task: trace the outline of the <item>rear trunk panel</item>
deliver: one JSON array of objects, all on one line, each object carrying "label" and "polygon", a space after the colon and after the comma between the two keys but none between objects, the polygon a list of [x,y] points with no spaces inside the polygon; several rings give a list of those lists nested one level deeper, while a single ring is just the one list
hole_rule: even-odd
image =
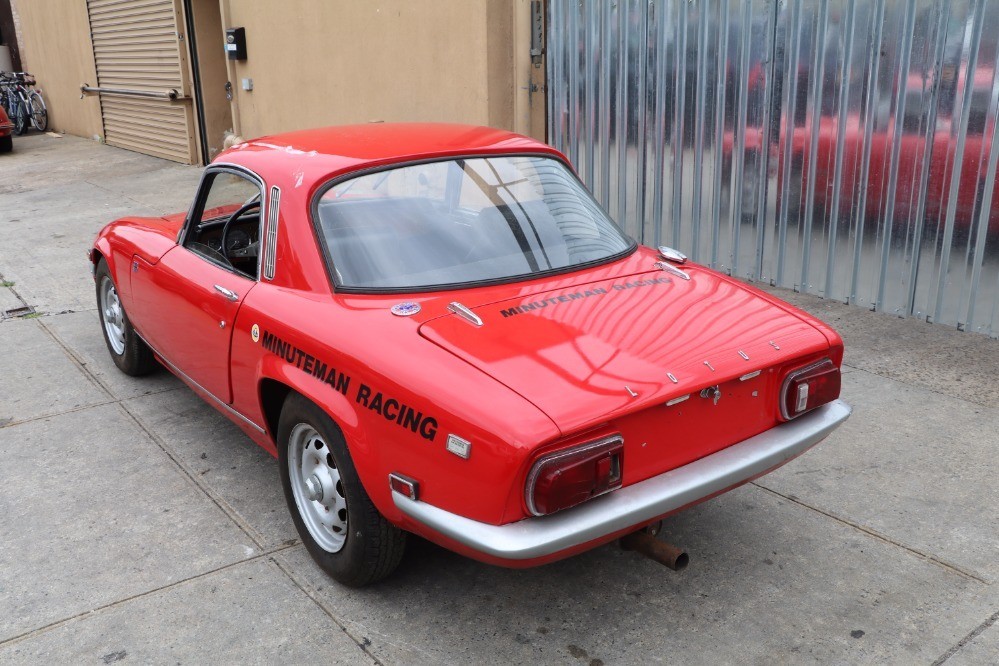
[{"label": "rear trunk panel", "polygon": [[[693,279],[687,281],[659,271],[580,284],[481,305],[472,309],[484,322],[480,328],[453,314],[428,321],[420,327],[421,335],[510,387],[545,412],[566,437],[603,424],[625,435],[624,484],[633,483],[692,461],[768,429],[777,423],[777,395],[783,367],[820,355],[830,345],[824,335],[809,323],[701,267],[683,266]],[[719,386],[720,398],[699,396],[702,388]],[[686,394],[689,398],[670,407],[665,403]],[[739,379],[758,370],[761,374],[744,380]]]}]

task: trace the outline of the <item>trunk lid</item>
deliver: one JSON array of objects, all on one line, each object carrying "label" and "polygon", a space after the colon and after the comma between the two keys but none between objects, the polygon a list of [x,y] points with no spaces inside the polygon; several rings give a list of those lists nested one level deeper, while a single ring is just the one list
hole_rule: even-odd
[{"label": "trunk lid", "polygon": [[[548,415],[565,436],[607,422],[624,433],[628,447],[647,448],[651,440],[671,440],[669,448],[631,452],[625,475],[644,477],[697,458],[765,430],[776,423],[776,396],[781,364],[828,349],[826,336],[787,309],[779,308],[754,293],[700,266],[683,266],[689,281],[658,270],[546,290],[543,285],[534,293],[472,307],[483,323],[480,328],[455,313],[424,322],[419,334],[516,391]],[[722,398],[700,398],[700,390],[719,385]],[[668,401],[690,394],[686,401],[667,407]],[[760,370],[755,378],[739,379]]]}]

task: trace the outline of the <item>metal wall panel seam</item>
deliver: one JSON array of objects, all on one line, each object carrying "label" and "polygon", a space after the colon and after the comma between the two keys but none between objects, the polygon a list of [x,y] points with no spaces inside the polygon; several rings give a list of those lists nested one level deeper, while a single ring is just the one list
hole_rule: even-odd
[{"label": "metal wall panel seam", "polygon": [[583,29],[584,39],[583,57],[585,61],[584,71],[585,101],[586,116],[584,125],[583,148],[586,154],[584,181],[592,188],[596,181],[595,146],[597,133],[596,128],[596,119],[597,107],[596,100],[600,93],[599,83],[595,73],[602,50],[598,48],[599,44],[597,36],[598,28],[598,23],[594,20],[596,15],[596,3],[590,3],[586,4],[586,24]]},{"label": "metal wall panel seam", "polygon": [[839,92],[837,133],[834,160],[834,173],[831,197],[832,201],[829,223],[828,251],[824,292],[825,297],[832,298],[834,293],[834,273],[836,265],[837,239],[839,220],[840,199],[842,195],[842,181],[845,156],[844,151],[847,121],[849,116],[848,109],[853,46],[856,12],[856,0],[849,0],[847,8],[847,17],[842,60],[843,73]]},{"label": "metal wall panel seam", "polygon": [[817,167],[819,159],[818,148],[822,127],[822,90],[824,83],[825,57],[825,37],[828,20],[828,0],[821,0],[816,29],[815,48],[812,71],[819,76],[813,79],[810,125],[809,148],[806,158],[808,163],[805,216],[802,222],[803,230],[801,263],[800,270],[800,291],[809,292],[809,274],[812,227],[814,222],[815,204],[815,184]]},{"label": "metal wall panel seam", "polygon": [[617,195],[616,219],[621,227],[627,230],[627,167],[628,123],[629,119],[628,80],[628,14],[623,0],[611,5],[618,13],[617,19],[618,31],[618,50],[619,56],[618,71],[617,106],[618,120],[615,125],[615,146],[617,153],[616,191]]},{"label": "metal wall panel seam", "polygon": [[691,215],[692,233],[691,255],[695,261],[704,261],[700,254],[700,242],[702,233],[701,206],[702,202],[703,160],[705,138],[705,127],[707,120],[706,104],[707,92],[707,70],[708,28],[709,24],[707,3],[697,3],[698,11],[696,96],[694,112],[694,122],[695,128],[692,209]]},{"label": "metal wall panel seam", "polygon": [[928,141],[923,153],[918,197],[917,201],[913,239],[913,255],[910,263],[908,300],[906,306],[906,314],[910,315],[915,314],[915,302],[918,283],[919,268],[921,264],[922,252],[921,248],[927,197],[935,143],[938,103],[940,95],[941,76],[945,55],[950,15],[949,6],[942,3],[938,5],[938,21],[934,59],[934,76],[926,134]]},{"label": "metal wall panel seam", "polygon": [[725,85],[726,79],[721,73],[725,72],[728,59],[728,2],[722,2],[718,23],[718,41],[716,65],[715,98],[714,172],[711,216],[712,224],[710,266],[718,269],[718,259],[721,230],[721,206],[723,182],[722,181],[726,91]]},{"label": "metal wall panel seam", "polygon": [[977,69],[977,62],[983,27],[984,0],[975,3],[971,46],[968,58],[967,71],[962,99],[961,116],[948,196],[948,205],[941,251],[934,317],[934,321],[940,321],[945,299],[944,295],[949,267],[949,262],[960,183],[960,179],[964,157],[974,81],[974,75]]},{"label": "metal wall panel seam", "polygon": [[656,85],[655,100],[655,130],[654,137],[655,145],[661,147],[655,158],[653,173],[652,202],[652,246],[662,245],[663,205],[663,197],[665,186],[664,160],[666,156],[665,143],[667,83],[666,72],[666,29],[668,13],[661,6],[655,14],[656,37],[655,42],[656,63],[655,76]]},{"label": "metal wall panel seam", "polygon": [[847,303],[856,304],[862,258],[863,242],[866,220],[867,202],[869,183],[873,130],[877,120],[876,108],[880,100],[878,84],[880,69],[883,29],[885,18],[885,0],[876,0],[876,15],[873,25],[874,34],[870,43],[873,48],[869,50],[869,65],[867,69],[868,77],[866,82],[867,90],[864,111],[864,136],[862,144],[861,173],[857,183],[859,195],[857,206],[857,221],[855,232],[853,271]]},{"label": "metal wall panel seam", "polygon": [[[778,254],[775,275],[775,284],[783,284],[786,264],[787,231],[790,206],[789,188],[794,184],[800,191],[801,183],[793,183],[792,176],[795,122],[796,116],[798,75],[787,76],[785,103],[781,116],[782,120],[783,153],[779,165],[781,185],[779,195],[782,200],[778,202],[777,239]],[[800,53],[800,43],[798,37],[800,33],[800,4],[794,1],[791,5],[790,14],[784,34],[790,33],[790,43],[788,49],[788,72],[798,72]]]},{"label": "metal wall panel seam", "polygon": [[[974,257],[972,264],[972,277],[969,291],[965,329],[969,331],[973,330],[976,306],[976,296],[980,287],[990,217],[992,210],[991,202],[993,198],[999,151],[996,147],[996,142],[999,137],[999,84],[995,75],[999,70],[999,49],[997,49],[995,62],[993,64],[993,78],[986,127],[991,123],[992,130],[989,142],[989,154],[984,186],[978,213],[978,226]],[[996,297],[999,302],[999,292]]]},{"label": "metal wall panel seam", "polygon": [[649,13],[652,7],[651,0],[639,0],[638,5],[646,4],[648,10],[640,13],[640,19],[638,41],[638,50],[641,57],[638,57],[637,92],[635,103],[638,127],[636,134],[636,159],[634,185],[634,217],[636,221],[637,237],[644,239],[645,219],[645,199],[647,183],[646,160],[647,138],[647,86]]},{"label": "metal wall panel seam", "polygon": [[[732,177],[730,185],[730,216],[732,232],[731,274],[738,276],[743,204],[743,184],[745,168],[746,135],[748,116],[748,103],[749,93],[748,86],[739,86],[735,89],[738,96],[738,114],[733,130],[734,139]],[[748,77],[751,41],[752,13],[752,3],[747,0],[743,4],[742,22],[740,26],[740,60],[736,76],[738,81],[745,81]]]},{"label": "metal wall panel seam", "polygon": [[601,41],[605,55],[601,63],[601,71],[602,93],[600,97],[601,157],[601,186],[600,201],[606,210],[610,211],[610,184],[611,168],[610,149],[611,127],[611,97],[612,93],[611,78],[611,52],[612,34],[610,16],[611,8],[610,3],[600,3],[601,15],[600,27],[602,36]]},{"label": "metal wall panel seam", "polygon": [[682,222],[683,154],[685,128],[686,66],[687,14],[688,3],[678,0],[678,14],[677,35],[679,39],[676,48],[676,78],[674,116],[674,130],[672,134],[673,175],[672,200],[672,236],[670,244],[677,248],[680,244]]},{"label": "metal wall panel seam", "polygon": [[779,3],[773,0],[767,0],[772,5],[771,20],[767,25],[765,33],[765,50],[767,57],[765,75],[763,107],[766,111],[763,120],[763,138],[760,159],[761,165],[757,196],[756,223],[756,243],[754,279],[767,279],[763,274],[763,261],[766,226],[766,210],[768,199],[770,143],[772,139],[771,134],[771,117],[780,117],[779,110],[774,107],[776,97],[772,94],[775,83],[775,67],[777,47],[776,29],[780,14]]},{"label": "metal wall panel seam", "polygon": [[[889,163],[889,176],[884,217],[882,224],[882,235],[880,269],[875,304],[875,310],[883,311],[893,224],[898,175],[899,160],[901,145],[901,129],[896,122],[891,128],[891,155]],[[911,51],[916,10],[915,0],[910,0],[906,6],[901,51],[901,59],[898,71],[898,75],[895,79],[897,87],[896,93],[895,118],[904,118],[906,102],[906,82],[911,60]]]}]

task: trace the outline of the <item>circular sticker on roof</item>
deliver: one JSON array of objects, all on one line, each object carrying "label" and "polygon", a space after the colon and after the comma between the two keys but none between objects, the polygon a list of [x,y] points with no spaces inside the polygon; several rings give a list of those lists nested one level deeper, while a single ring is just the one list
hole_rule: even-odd
[{"label": "circular sticker on roof", "polygon": [[392,314],[399,316],[411,316],[420,312],[421,307],[418,303],[410,302],[402,302],[391,307]]}]

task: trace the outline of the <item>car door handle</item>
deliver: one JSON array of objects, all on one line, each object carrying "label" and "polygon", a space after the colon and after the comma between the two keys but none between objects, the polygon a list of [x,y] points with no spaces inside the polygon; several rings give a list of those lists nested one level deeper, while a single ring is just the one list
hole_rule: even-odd
[{"label": "car door handle", "polygon": [[217,284],[213,286],[215,290],[224,296],[230,301],[234,302],[238,300],[239,296],[237,293]]}]

